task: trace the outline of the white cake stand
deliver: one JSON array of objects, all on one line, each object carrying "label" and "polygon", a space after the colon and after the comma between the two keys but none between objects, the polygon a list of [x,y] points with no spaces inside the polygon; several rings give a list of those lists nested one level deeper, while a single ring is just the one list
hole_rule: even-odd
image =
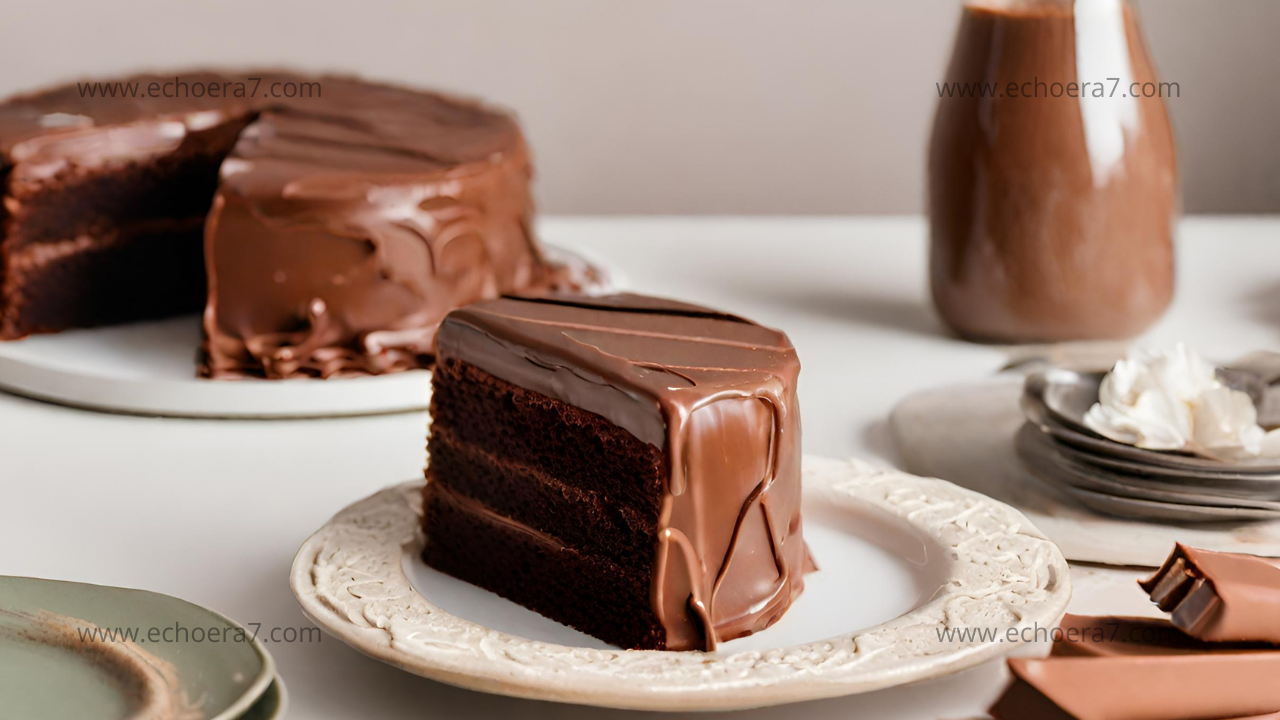
[{"label": "white cake stand", "polygon": [[328,417],[402,412],[426,409],[430,393],[430,371],[418,370],[381,376],[317,380],[207,380],[196,377],[195,355],[201,340],[200,316],[193,315],[161,321],[73,331],[0,344],[0,388],[19,395],[70,406],[122,413],[160,416],[214,418],[279,418]]}]

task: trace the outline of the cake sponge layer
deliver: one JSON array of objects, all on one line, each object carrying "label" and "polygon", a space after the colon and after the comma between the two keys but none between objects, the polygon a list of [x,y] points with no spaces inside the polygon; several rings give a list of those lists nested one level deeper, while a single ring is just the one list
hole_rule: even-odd
[{"label": "cake sponge layer", "polygon": [[598,415],[508,382],[457,358],[444,357],[436,363],[431,406],[433,429],[446,430],[451,438],[476,446],[498,450],[506,462],[540,470],[550,477],[600,497],[604,501],[628,506],[656,527],[666,474],[664,453]]},{"label": "cake sponge layer", "polygon": [[442,482],[428,482],[424,500],[424,524],[427,531],[424,559],[430,566],[505,597],[547,617],[615,645],[636,649],[665,650],[665,630],[649,606],[649,572],[618,566],[604,558],[563,545],[559,541],[507,519],[478,503],[451,492]]},{"label": "cake sponge layer", "polygon": [[427,475],[435,481],[446,482],[452,492],[477,500],[506,517],[528,526],[545,529],[554,534],[557,540],[571,547],[588,548],[618,564],[645,569],[652,567],[656,518],[647,518],[628,506],[608,501],[597,494],[579,489],[537,469],[511,463],[475,446],[457,441],[449,431],[436,427],[430,443],[431,465]]}]

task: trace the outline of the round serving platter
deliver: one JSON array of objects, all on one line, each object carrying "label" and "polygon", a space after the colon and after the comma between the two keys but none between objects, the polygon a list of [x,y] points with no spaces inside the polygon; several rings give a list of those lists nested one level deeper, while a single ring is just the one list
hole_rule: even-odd
[{"label": "round serving platter", "polygon": [[[207,380],[196,377],[195,357],[203,336],[199,314],[165,320],[69,331],[0,343],[0,390],[53,403],[101,411],[167,417],[247,419],[333,417],[385,414],[425,410],[429,404],[431,377],[429,370],[417,370],[373,377],[275,380]],[[606,292],[618,286],[617,275],[576,253],[553,246],[545,246],[550,261],[569,267],[583,277],[590,293]]]},{"label": "round serving platter", "polygon": [[[326,631],[364,653],[412,673],[470,689],[520,697],[617,708],[665,711],[741,709],[855,694],[954,673],[1015,649],[1021,628],[1053,626],[1063,615],[1070,595],[1069,567],[1058,549],[1013,508],[948,483],[872,468],[862,463],[809,457],[804,460],[805,536],[820,569],[806,577],[806,591],[778,624],[760,633],[724,644],[714,653],[629,651],[610,647],[480,589],[431,570],[421,562],[421,481],[409,482],[382,491],[343,510],[301,546],[289,582],[305,613]],[[948,635],[947,631],[982,627],[983,637]]]},{"label": "round serving platter", "polygon": [[425,409],[430,396],[430,371],[418,370],[373,377],[277,380],[209,380],[196,377],[195,353],[201,342],[201,317],[194,315],[167,320],[71,331],[0,343],[0,389],[48,402],[96,410],[156,416],[218,418],[277,418],[328,417],[392,413]]},{"label": "round serving platter", "polygon": [[[1028,422],[1015,436],[1015,446],[1026,467],[1038,478],[1066,490],[1084,490],[1116,497],[1151,501],[1177,507],[1184,505],[1208,511],[1198,519],[1206,520],[1223,519],[1280,519],[1280,500],[1248,497],[1244,492],[1220,493],[1216,490],[1206,491],[1194,485],[1181,484],[1156,476],[1118,474],[1073,457],[1037,427]],[[1226,514],[1212,512],[1214,508],[1232,511]],[[1187,520],[1184,515],[1176,519]]]}]

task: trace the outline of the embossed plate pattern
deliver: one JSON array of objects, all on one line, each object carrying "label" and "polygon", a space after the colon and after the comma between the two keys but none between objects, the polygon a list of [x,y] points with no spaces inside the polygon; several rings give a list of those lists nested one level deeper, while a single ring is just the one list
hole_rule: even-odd
[{"label": "embossed plate pattern", "polygon": [[[305,613],[326,630],[362,652],[415,674],[476,690],[536,699],[646,710],[731,710],[854,694],[953,673],[1008,652],[1018,645],[1017,628],[1051,627],[1063,616],[1070,594],[1068,565],[1059,551],[1015,509],[946,482],[879,470],[859,462],[804,458],[805,513],[838,512],[885,519],[918,538],[944,571],[936,590],[910,612],[870,628],[849,627],[846,633],[815,642],[737,652],[662,652],[576,647],[531,640],[486,627],[440,609],[414,588],[401,562],[420,548],[420,481],[388,488],[343,510],[304,544],[294,561],[289,582]],[[996,634],[944,637],[946,628],[995,628]],[[839,557],[823,557],[815,547],[820,566],[841,562]],[[868,576],[864,592],[876,593],[876,577]],[[775,628],[750,638],[756,648]]]}]

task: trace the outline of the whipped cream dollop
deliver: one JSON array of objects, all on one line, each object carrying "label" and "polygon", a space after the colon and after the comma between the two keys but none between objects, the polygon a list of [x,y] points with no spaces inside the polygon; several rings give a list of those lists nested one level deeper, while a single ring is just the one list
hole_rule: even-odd
[{"label": "whipped cream dollop", "polygon": [[1142,349],[1133,351],[1106,375],[1100,387],[1099,399],[1085,415],[1085,423],[1090,429],[1111,440],[1151,450],[1196,450],[1236,457],[1280,457],[1280,430],[1266,432],[1257,422],[1257,409],[1247,393],[1227,387],[1218,377],[1215,366],[1181,343],[1173,349],[1160,351]]}]

